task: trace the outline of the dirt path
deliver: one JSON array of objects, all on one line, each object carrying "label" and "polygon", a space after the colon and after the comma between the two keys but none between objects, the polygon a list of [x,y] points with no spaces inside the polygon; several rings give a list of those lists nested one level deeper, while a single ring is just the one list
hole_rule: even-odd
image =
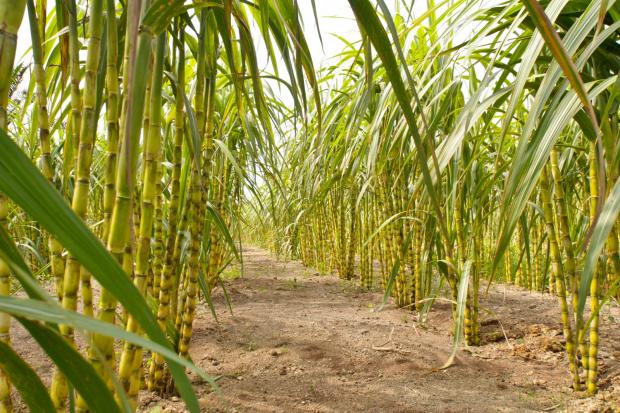
[{"label": "dirt path", "polygon": [[[233,304],[234,315],[230,314],[221,290],[213,295],[220,324],[215,322],[206,306],[201,306],[195,325],[191,354],[194,361],[211,374],[218,376],[221,395],[213,394],[205,383],[197,384],[205,412],[492,412],[565,411],[574,395],[568,388],[565,359],[555,301],[548,297],[502,286],[495,287],[480,305],[493,311],[481,314],[483,346],[459,353],[456,364],[447,370],[436,370],[447,360],[451,348],[449,303],[435,303],[426,324],[417,323],[411,312],[387,306],[380,313],[373,310],[382,299],[379,292],[362,292],[353,282],[344,282],[333,276],[321,276],[295,262],[279,262],[263,250],[248,247],[245,252],[245,267],[243,277],[227,281],[227,289]],[[603,347],[601,352],[603,384],[607,389],[598,399],[609,398],[619,371],[620,347]],[[177,399],[162,400],[146,395],[142,411],[184,411],[182,402]],[[603,329],[603,342],[611,345],[620,342]],[[584,404],[569,411],[586,411]]]}]

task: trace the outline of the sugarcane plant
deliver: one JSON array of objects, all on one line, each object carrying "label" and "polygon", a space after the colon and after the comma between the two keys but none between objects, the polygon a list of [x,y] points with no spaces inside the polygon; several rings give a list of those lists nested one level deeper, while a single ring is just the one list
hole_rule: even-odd
[{"label": "sugarcane plant", "polygon": [[[544,6],[533,0],[505,2],[481,9],[466,1],[451,2],[446,10],[429,1],[427,10],[417,17],[409,12],[408,2],[398,2],[395,10],[383,2],[349,1],[361,31],[361,42],[344,44],[342,52],[320,73],[322,110],[313,112],[310,123],[287,125],[293,138],[284,144],[285,159],[277,164],[279,174],[264,174],[265,188],[259,195],[270,198],[247,209],[254,233],[248,238],[326,272],[335,271],[345,280],[355,276],[364,288],[380,287],[396,306],[415,310],[421,320],[442,291],[453,304],[454,334],[473,346],[482,344],[479,313],[481,290],[498,281],[557,296],[573,389],[597,393],[599,332],[601,304],[617,293],[618,234],[614,219],[600,214],[617,214],[615,193],[610,186],[617,181],[618,62],[607,58],[617,52],[618,7],[615,3],[551,1]],[[462,40],[464,29],[471,35]]]},{"label": "sugarcane plant", "polygon": [[[36,0],[13,1],[0,1],[1,120],[3,155],[0,167],[1,191],[11,199],[1,198],[2,228],[0,327],[2,358],[26,367],[23,374],[2,364],[0,372],[0,411],[12,412],[11,380],[32,411],[66,411],[74,400],[77,411],[136,411],[142,387],[161,393],[180,393],[190,411],[199,411],[198,402],[184,370],[190,368],[213,384],[212,379],[191,363],[189,351],[196,308],[221,285],[220,272],[240,253],[237,241],[240,207],[246,189],[256,186],[253,175],[246,173],[247,165],[260,160],[261,149],[273,143],[273,127],[269,112],[277,102],[266,90],[255,44],[257,36],[269,46],[270,69],[277,73],[278,57],[282,57],[299,114],[314,103],[307,101],[305,87],[316,88],[314,70],[302,31],[298,8],[292,0],[255,4],[227,3],[191,4],[143,0],[134,2],[61,0],[52,5]],[[57,366],[48,389],[10,347],[10,314],[24,326]],[[23,260],[14,240],[26,234],[6,224],[22,210],[29,215],[40,239],[37,265],[54,279],[54,297],[45,292],[30,270],[31,259]],[[23,61],[32,65],[27,77],[21,66],[14,68],[18,32],[27,9],[31,46]],[[30,298],[10,298],[12,276]],[[148,366],[143,363],[145,350],[153,353]],[[85,340],[76,340],[76,334],[84,334]],[[38,310],[48,316],[32,316]],[[33,318],[50,324],[32,323]]]},{"label": "sugarcane plant", "polygon": [[[484,345],[480,332],[481,292],[497,281],[551,295],[557,300],[572,388],[594,394],[598,389],[599,314],[620,285],[618,152],[619,64],[616,58],[620,8],[614,1],[516,0],[481,5],[467,0],[431,1],[420,15],[412,12],[410,1],[348,1],[360,32],[360,42],[345,42],[342,52],[320,71],[315,70],[296,0],[186,2],[182,0],[55,0],[0,0],[0,361],[0,411],[13,411],[12,383],[32,411],[136,411],[142,388],[161,394],[179,393],[193,413],[201,410],[186,373],[187,368],[214,382],[190,361],[196,309],[223,285],[221,274],[234,261],[242,262],[241,242],[256,242],[325,274],[335,272],[343,283],[354,282],[367,291],[382,291],[381,308],[390,301],[423,321],[440,295],[452,303],[454,344]],[[56,365],[51,382],[45,384],[10,345],[11,319],[22,325]],[[16,64],[17,33],[29,33],[28,51]],[[274,81],[291,95],[284,100]],[[17,287],[25,294],[12,297]]]}]

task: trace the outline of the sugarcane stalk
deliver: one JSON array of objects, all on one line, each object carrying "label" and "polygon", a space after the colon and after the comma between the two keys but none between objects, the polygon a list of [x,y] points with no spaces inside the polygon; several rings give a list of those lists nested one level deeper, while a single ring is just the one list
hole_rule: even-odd
[{"label": "sugarcane stalk", "polygon": [[[205,209],[213,192],[209,190],[209,184],[211,176],[213,172],[212,165],[212,160],[214,151],[215,117],[216,82],[218,73],[217,62],[218,35],[213,30],[207,31],[213,24],[213,15],[204,13],[201,16],[201,35],[199,40],[202,42],[201,50],[204,54],[204,61],[199,62],[198,71],[203,70],[201,65],[204,65],[204,72],[206,77],[206,81],[204,95],[204,104],[199,106],[198,95],[196,100],[197,112],[204,109],[204,129],[201,136],[204,136],[203,142],[204,150],[203,148],[204,157],[202,167],[202,204],[201,208]],[[216,276],[213,263],[210,259],[207,265],[206,281],[210,292],[216,284]],[[208,227],[210,244],[209,259],[215,246],[214,242],[216,238],[215,234],[213,230],[214,225],[212,224]],[[205,210],[201,213],[205,216]]]},{"label": "sugarcane stalk", "polygon": [[357,212],[357,205],[356,186],[352,185],[350,192],[350,203],[349,238],[346,256],[345,273],[345,279],[350,280],[353,278],[355,259],[357,239],[357,219],[358,221]]},{"label": "sugarcane stalk", "polygon": [[[559,167],[558,156],[558,150],[552,149],[550,156],[550,162],[552,175],[554,183],[554,199],[557,210],[557,219],[562,246],[566,256],[563,267],[566,277],[571,281],[573,311],[576,315],[577,304],[578,300],[578,281],[576,269],[574,250],[570,234],[568,215],[563,186],[563,178]],[[582,334],[583,322],[580,318],[576,316],[575,325],[576,335],[578,339],[579,351],[581,355],[581,365],[586,372],[588,368],[588,348],[585,342],[585,334]]]},{"label": "sugarcane stalk", "polygon": [[109,231],[114,202],[116,192],[115,187],[115,176],[118,153],[119,131],[119,99],[118,62],[118,49],[116,12],[114,0],[106,0],[106,21],[107,29],[106,33],[107,37],[106,60],[106,112],[107,136],[106,161],[104,183],[105,187],[104,191],[103,210],[104,215],[103,232],[102,239],[107,241],[109,235]]},{"label": "sugarcane stalk", "polygon": [[164,235],[162,220],[163,220],[163,214],[162,205],[163,201],[162,192],[162,165],[160,164],[157,170],[156,185],[154,205],[154,234],[153,257],[152,271],[153,273],[153,289],[150,295],[154,298],[158,299],[161,283],[161,274],[163,266],[163,255],[164,249],[163,245]]},{"label": "sugarcane stalk", "polygon": [[543,205],[543,211],[547,234],[549,241],[550,255],[552,266],[557,286],[556,285],[557,296],[560,307],[563,331],[566,342],[566,350],[569,362],[569,366],[573,379],[573,387],[576,391],[580,390],[581,386],[579,375],[579,367],[576,360],[576,352],[575,337],[573,333],[571,318],[569,312],[566,296],[566,288],[565,279],[559,246],[557,242],[556,229],[556,225],[554,221],[554,215],[549,187],[549,183],[548,172],[549,166],[545,166],[542,171],[540,181],[541,198]]},{"label": "sugarcane stalk", "polygon": [[[459,262],[459,270],[462,271],[465,267],[467,259],[467,254],[465,241],[464,224],[464,220],[462,214],[465,204],[463,190],[464,192],[464,184],[462,179],[457,185],[456,199],[454,205],[454,221],[457,247]],[[470,295],[468,291],[467,298],[467,302],[464,309],[464,333],[467,344],[471,345],[472,343],[473,332],[471,318],[471,310]],[[454,283],[455,287],[458,284]]]},{"label": "sugarcane stalk", "polygon": [[[41,154],[39,161],[39,167],[43,175],[49,180],[53,181],[53,171],[51,155],[49,129],[50,121],[47,106],[47,96],[46,77],[43,65],[43,50],[41,44],[41,38],[36,13],[36,8],[33,0],[28,0],[28,11],[32,42],[33,60],[34,64],[33,73],[36,85],[37,104],[38,112],[38,123]],[[62,246],[53,236],[49,236],[48,241],[48,246],[50,253],[50,257],[51,271],[55,281],[55,288],[58,299],[62,300],[62,278],[64,274],[65,264],[62,254],[63,250]]]},{"label": "sugarcane stalk", "polygon": [[82,94],[80,88],[81,79],[80,60],[79,52],[80,48],[78,33],[76,0],[63,0],[68,17],[69,41],[69,65],[70,87],[70,114],[68,140],[70,140],[73,154],[73,159],[69,160],[65,160],[65,162],[70,162],[73,168],[77,167],[80,137],[80,129],[82,122]]},{"label": "sugarcane stalk", "polygon": [[[158,172],[160,168],[161,146],[161,120],[163,75],[166,40],[165,32],[157,38],[154,68],[152,74],[150,101],[151,114],[149,124],[149,130],[145,147],[145,153],[144,178],[142,194],[142,209],[136,258],[134,285],[142,294],[146,295],[146,281],[151,252],[151,240],[153,228]],[[135,382],[140,380],[140,369],[142,362],[142,349],[126,341],[120,359],[119,376],[132,403],[136,405],[139,387]],[[127,323],[127,331],[134,333],[138,331],[138,325],[134,318],[130,316]]]},{"label": "sugarcane stalk", "polygon": [[[92,162],[92,152],[96,134],[96,125],[95,110],[97,91],[97,84],[96,79],[100,52],[103,21],[103,0],[92,0],[90,7],[89,40],[85,70],[85,77],[80,130],[80,138],[77,162],[75,188],[71,206],[76,215],[85,221],[87,217],[88,198],[90,183],[90,170]],[[80,263],[69,254],[67,259],[63,283],[63,290],[62,307],[70,311],[75,311],[77,307],[77,297],[79,281],[81,276]],[[52,400],[58,411],[66,410],[68,388],[66,380],[57,369],[52,380],[51,393]],[[62,325],[60,331],[69,342],[74,342],[73,327]]]},{"label": "sugarcane stalk", "polygon": [[[0,0],[0,128],[7,130],[8,122],[8,105],[11,79],[17,44],[17,36],[26,8],[26,0]],[[13,412],[13,406],[11,395],[11,385],[5,373],[0,368],[0,412]],[[11,291],[9,266],[0,258],[0,296],[9,296]],[[11,320],[8,314],[0,312],[0,340],[10,345],[10,332]],[[0,224],[6,228],[9,209],[8,201],[4,195],[0,193]]]},{"label": "sugarcane stalk", "polygon": [[422,263],[421,258],[422,254],[423,230],[421,223],[416,219],[414,219],[413,224],[415,233],[414,234],[414,275],[415,297],[415,307],[419,312],[422,308],[423,293],[422,278]]},{"label": "sugarcane stalk", "polygon": [[[175,242],[177,238],[178,226],[178,214],[180,191],[180,182],[182,155],[182,146],[184,133],[185,117],[184,101],[181,92],[184,88],[185,82],[185,53],[184,46],[178,47],[177,76],[178,90],[176,94],[175,111],[175,132],[173,150],[173,163],[170,200],[168,210],[168,231],[165,243],[165,249],[158,301],[157,320],[160,327],[165,330],[170,314],[170,303],[172,299],[172,287],[175,276],[177,264],[174,260]],[[149,371],[148,390],[162,393],[165,389],[164,372],[164,358],[155,352],[152,357],[151,365]],[[181,45],[184,43],[183,26],[179,24],[178,33]]]},{"label": "sugarcane stalk", "polygon": [[36,100],[38,112],[38,120],[37,124],[39,135],[40,146],[41,152],[39,160],[39,167],[44,177],[51,181],[53,177],[53,171],[51,158],[50,139],[50,133],[49,128],[50,122],[47,104],[47,92],[45,71],[43,65],[43,52],[36,11],[34,0],[28,0],[27,4],[32,43],[33,63],[33,75],[36,86]]},{"label": "sugarcane stalk", "polygon": [[471,289],[472,293],[472,313],[471,318],[472,332],[471,339],[472,345],[476,346],[480,345],[480,339],[479,330],[480,326],[479,319],[479,288],[482,269],[482,264],[480,256],[481,252],[482,228],[478,223],[476,223],[475,232],[473,239],[473,269],[472,285]]},{"label": "sugarcane stalk", "polygon": [[[598,389],[597,377],[598,373],[598,361],[599,329],[599,311],[600,307],[599,298],[599,281],[601,274],[600,263],[594,270],[594,274],[590,286],[590,309],[592,316],[589,334],[589,346],[587,355],[582,353],[582,357],[588,357],[586,376],[586,389],[589,394],[595,394]],[[596,219],[599,196],[598,168],[596,142],[593,141],[589,143],[589,153],[588,158],[589,168],[590,212],[590,220],[592,223]]]},{"label": "sugarcane stalk", "polygon": [[198,290],[198,276],[199,266],[200,244],[202,236],[203,218],[200,206],[201,196],[200,189],[202,186],[201,177],[196,167],[194,167],[191,179],[191,185],[194,190],[190,191],[190,209],[189,213],[191,218],[191,238],[189,252],[189,263],[187,273],[186,296],[182,313],[182,320],[180,330],[179,328],[180,337],[178,348],[179,355],[184,358],[189,358],[189,346],[193,332],[193,324],[195,312]]}]

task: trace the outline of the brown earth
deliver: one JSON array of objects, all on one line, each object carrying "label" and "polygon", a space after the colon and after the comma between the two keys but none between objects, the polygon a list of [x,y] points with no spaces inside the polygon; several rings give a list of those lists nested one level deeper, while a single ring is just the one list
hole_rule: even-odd
[{"label": "brown earth", "polygon": [[[353,282],[341,281],[337,277],[321,275],[294,262],[281,262],[262,249],[246,248],[241,276],[228,279],[225,284],[233,306],[230,314],[222,289],[217,289],[213,298],[218,318],[216,323],[206,304],[198,307],[190,356],[198,366],[218,378],[218,392],[196,377],[192,377],[205,412],[391,412],[473,412],[620,411],[620,336],[618,308],[604,310],[601,336],[601,392],[595,398],[586,398],[571,391],[556,300],[551,297],[503,285],[492,285],[489,295],[481,298],[482,346],[459,351],[454,365],[447,369],[439,369],[449,357],[452,345],[450,303],[437,300],[424,323],[414,313],[388,305],[380,311],[376,309],[382,298],[380,291],[364,292]],[[13,338],[17,349],[48,382],[52,366],[22,330],[15,326]],[[143,393],[140,411],[145,413],[184,412],[183,402],[177,397],[163,399]]]}]

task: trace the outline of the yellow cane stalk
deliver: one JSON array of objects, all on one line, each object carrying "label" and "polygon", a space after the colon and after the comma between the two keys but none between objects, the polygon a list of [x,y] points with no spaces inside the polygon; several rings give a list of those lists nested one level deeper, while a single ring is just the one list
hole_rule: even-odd
[{"label": "yellow cane stalk", "polygon": [[557,295],[560,308],[563,328],[563,332],[566,342],[566,350],[568,357],[570,370],[573,377],[573,388],[579,391],[581,387],[579,375],[579,367],[576,360],[576,354],[575,335],[573,334],[571,318],[568,307],[566,296],[566,288],[565,279],[559,246],[557,242],[556,229],[548,180],[548,167],[545,167],[542,172],[540,180],[541,192],[541,197],[547,234],[549,241],[549,249],[552,266],[552,270],[554,274],[557,286]]},{"label": "yellow cane stalk", "polygon": [[[92,162],[92,153],[96,132],[97,119],[95,119],[96,89],[96,82],[100,51],[103,22],[103,0],[92,0],[90,7],[89,42],[85,70],[85,77],[80,130],[80,139],[77,162],[76,181],[72,204],[72,209],[81,219],[86,220],[90,182],[90,170]],[[65,309],[75,311],[77,307],[78,286],[81,276],[80,263],[69,254],[67,260],[63,283],[63,295],[62,304]],[[68,389],[66,380],[60,372],[56,371],[52,380],[51,392],[52,400],[58,411],[64,411],[66,407]],[[69,342],[73,342],[73,327],[62,325],[61,332]]]},{"label": "yellow cane stalk", "polygon": [[[146,279],[151,253],[151,241],[153,226],[157,185],[157,179],[159,174],[161,151],[161,119],[162,91],[165,44],[166,36],[163,34],[158,37],[157,43],[150,99],[151,117],[149,123],[149,129],[145,149],[145,161],[144,180],[142,194],[142,209],[135,270],[134,284],[142,294],[146,295]],[[137,404],[140,376],[140,369],[142,362],[142,349],[130,343],[125,342],[120,360],[119,376],[133,404]],[[138,331],[138,323],[130,316],[127,325],[127,331],[134,333]],[[139,385],[134,385],[137,380]]]},{"label": "yellow cane stalk", "polygon": [[[0,0],[0,128],[7,130],[7,121],[8,115],[7,110],[10,84],[17,44],[17,35],[26,7],[26,0]],[[0,368],[0,412],[13,412],[10,383],[4,372]],[[10,280],[10,274],[8,266],[4,261],[0,259],[0,296],[9,296],[11,291]],[[5,313],[0,313],[0,340],[10,345],[10,327],[11,323],[9,315]],[[8,202],[4,195],[0,193],[0,224],[6,228],[8,215]]]},{"label": "yellow cane stalk", "polygon": [[[582,353],[582,357],[588,357],[586,375],[586,389],[589,394],[596,394],[598,387],[597,382],[598,366],[599,322],[599,311],[600,307],[599,298],[599,290],[600,266],[596,266],[590,287],[590,307],[592,318],[590,325],[589,340],[589,346],[587,354]],[[599,188],[596,149],[596,142],[590,142],[590,147],[588,159],[589,167],[590,213],[590,219],[592,223],[596,216],[596,211],[599,195]]]},{"label": "yellow cane stalk", "polygon": [[[165,331],[170,312],[170,303],[172,299],[172,285],[174,280],[177,264],[174,260],[175,242],[177,237],[178,213],[183,140],[185,123],[184,100],[180,90],[184,90],[185,80],[185,53],[184,46],[179,48],[178,52],[177,79],[179,90],[176,95],[175,110],[175,131],[173,151],[173,166],[168,220],[169,224],[168,232],[165,244],[165,254],[161,278],[157,314],[157,319],[160,327]],[[164,360],[162,356],[155,353],[152,357],[149,373],[148,387],[150,391],[162,392],[165,386],[164,375]],[[183,26],[180,26],[179,31],[181,42],[183,41]]]},{"label": "yellow cane stalk", "polygon": [[[554,198],[557,210],[558,232],[561,237],[561,244],[566,255],[566,259],[563,266],[567,278],[570,282],[572,287],[572,300],[573,310],[576,312],[578,296],[578,281],[576,269],[574,249],[570,235],[569,222],[563,186],[563,178],[559,166],[557,149],[552,149],[550,156],[550,162],[552,175],[554,183]],[[576,318],[575,333],[578,341],[582,367],[587,371],[588,367],[588,348],[585,342],[585,334],[582,334],[583,322],[578,318]]]}]

